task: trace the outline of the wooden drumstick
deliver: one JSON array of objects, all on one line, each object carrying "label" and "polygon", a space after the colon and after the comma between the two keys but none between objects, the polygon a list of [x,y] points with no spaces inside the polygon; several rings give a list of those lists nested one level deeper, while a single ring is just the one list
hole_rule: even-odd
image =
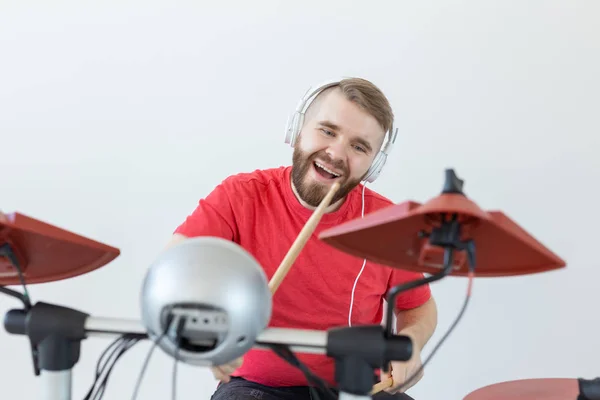
[{"label": "wooden drumstick", "polygon": [[339,182],[335,182],[314,212],[304,226],[276,271],[269,283],[269,287],[273,295],[285,277],[310,236],[313,233],[326,209],[340,186]]},{"label": "wooden drumstick", "polygon": [[375,394],[381,391],[391,387],[393,386],[393,379],[390,377],[374,385],[370,394],[371,395]]}]

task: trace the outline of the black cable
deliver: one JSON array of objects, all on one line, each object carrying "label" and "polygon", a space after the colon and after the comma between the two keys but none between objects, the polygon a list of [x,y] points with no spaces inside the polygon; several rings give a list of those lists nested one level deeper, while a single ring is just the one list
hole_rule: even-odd
[{"label": "black cable", "polygon": [[[103,398],[108,381],[109,378],[117,362],[122,355],[146,336],[142,335],[130,334],[124,334],[110,344],[103,352],[97,364],[94,382],[93,383],[84,400],[99,400]],[[102,366],[101,367],[102,362],[107,354],[109,354]],[[104,374],[103,379],[99,378]],[[98,387],[95,386],[99,383]]]},{"label": "black cable", "polygon": [[17,291],[8,288],[4,286],[0,286],[0,293],[3,293],[16,298],[22,302],[25,307],[26,309],[27,307],[27,297],[23,294]]},{"label": "black cable", "polygon": [[[17,271],[19,280],[23,288],[24,293],[16,296],[23,302],[26,310],[31,309],[32,305],[31,306],[30,296],[27,287],[22,269],[16,257],[12,248],[9,243],[5,243],[0,246],[0,255],[6,257],[13,265]],[[5,291],[1,291],[7,294],[14,295],[19,293],[8,289]]]},{"label": "black cable", "polygon": [[326,385],[320,378],[315,375],[302,363],[298,359],[291,351],[288,346],[281,344],[274,344],[270,345],[271,349],[279,356],[293,366],[299,369],[303,373],[309,384],[308,387],[314,397],[318,400],[319,396],[315,389],[315,386],[327,391]]},{"label": "black cable", "polygon": [[[32,307],[31,300],[24,276],[23,271],[13,250],[9,243],[5,241],[0,247],[0,256],[5,256],[13,265],[17,271],[20,282],[23,288],[23,294],[0,285],[0,292],[14,297],[18,299],[23,303],[25,312],[29,312]],[[30,340],[30,345],[33,368],[36,376],[40,375],[39,359],[38,348]]]},{"label": "black cable", "polygon": [[96,368],[95,379],[101,374],[101,371],[105,368],[100,366],[102,363],[104,358],[108,353],[109,350],[113,347],[118,345],[122,342],[123,342],[125,337],[124,334],[113,341],[103,352],[98,360]]},{"label": "black cable", "polygon": [[[124,340],[124,336],[120,336],[111,343],[102,353],[97,363],[93,382],[89,390],[83,400],[88,400],[92,398],[92,394],[102,372],[105,368],[106,364],[102,367],[100,367],[104,358],[112,348],[117,346]],[[111,353],[110,357],[115,353]]]},{"label": "black cable", "polygon": [[99,400],[103,398],[108,379],[114,368],[119,358],[128,350],[141,340],[138,338],[127,338],[123,343],[116,355],[113,361],[108,369],[100,386],[99,392],[95,398],[95,400]]},{"label": "black cable", "polygon": [[116,362],[116,360],[123,350],[124,347],[127,340],[123,339],[110,355],[109,359],[101,369],[100,369],[98,378],[106,371],[102,380],[98,379],[94,383],[94,385],[100,381],[99,385],[96,389],[95,394],[92,395],[91,399],[98,400],[102,398],[105,392],[107,382],[109,373],[111,372],[112,368]]},{"label": "black cable", "polygon": [[300,361],[290,349],[289,346],[281,344],[269,344],[269,346],[275,353],[277,355],[293,366],[299,369],[304,375],[309,383],[309,389],[315,398],[319,400],[319,396],[314,387],[316,387],[322,390],[327,397],[333,400],[337,400],[338,396],[333,392],[328,383],[314,373],[304,364]]},{"label": "black cable", "polygon": [[473,241],[467,244],[467,252],[469,267],[467,292],[462,306],[457,316],[449,328],[439,341],[435,346],[432,351],[417,371],[416,371],[407,379],[402,384],[393,387],[387,390],[390,394],[395,394],[404,390],[416,376],[421,373],[437,351],[455,328],[465,313],[467,306],[471,297],[473,278],[474,278],[475,262],[475,249]]},{"label": "black cable", "polygon": [[[99,400],[103,398],[108,380],[112,371],[118,360],[123,354],[141,340],[147,337],[147,335],[131,334],[124,334],[111,343],[104,351],[101,355],[98,361],[95,374],[95,379],[84,400]],[[163,334],[154,342],[146,359],[134,392],[134,399],[137,395],[137,392],[151,356],[158,342],[167,332],[172,318],[170,318]],[[100,377],[106,369],[107,371],[99,386],[97,387],[95,395],[93,395],[95,386],[98,382]],[[102,366],[101,365],[106,356],[106,360]],[[178,334],[181,333],[179,329]]]},{"label": "black cable", "polygon": [[450,274],[453,268],[453,259],[454,249],[450,247],[444,248],[444,267],[440,272],[421,279],[411,281],[391,287],[386,299],[389,306],[386,311],[385,319],[386,337],[390,337],[393,336],[393,328],[394,306],[397,296],[409,290],[443,279],[449,274]]},{"label": "black cable", "polygon": [[157,340],[153,342],[144,362],[142,369],[138,378],[132,399],[135,399],[139,390],[140,385],[152,354],[158,343],[165,336],[164,332]]},{"label": "black cable", "polygon": [[[173,319],[173,314],[169,314],[163,331],[159,337],[155,340],[154,340],[148,353],[145,360],[137,380],[133,395],[132,400],[136,399],[140,388],[143,377],[148,366],[150,358],[158,344],[167,334]],[[150,337],[150,335],[147,336]]]}]

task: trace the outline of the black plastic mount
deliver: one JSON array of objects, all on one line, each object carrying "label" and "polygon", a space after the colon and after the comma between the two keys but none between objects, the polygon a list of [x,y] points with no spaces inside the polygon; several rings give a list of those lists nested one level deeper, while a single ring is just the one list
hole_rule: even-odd
[{"label": "black plastic mount", "polygon": [[35,374],[39,375],[40,370],[61,371],[72,369],[80,359],[81,340],[86,339],[85,328],[85,321],[89,315],[73,309],[41,302],[37,302],[30,310],[16,309],[10,310],[5,314],[4,327],[8,333],[28,336],[34,353],[34,366]]},{"label": "black plastic mount", "polygon": [[406,336],[398,335],[391,337],[386,337],[383,327],[379,325],[367,325],[365,326],[335,328],[328,331],[326,354],[335,360],[335,379],[338,384],[339,391],[361,396],[368,396],[372,390],[375,379],[375,370],[392,361],[407,361],[412,357],[412,340]]},{"label": "black plastic mount", "polygon": [[578,379],[579,394],[576,400],[600,400],[600,378],[595,378],[590,380],[582,378]]},{"label": "black plastic mount", "polygon": [[459,179],[453,169],[445,169],[445,179],[443,188],[442,193],[444,194],[451,193],[464,194],[463,189],[464,184],[464,180]]},{"label": "black plastic mount", "polygon": [[40,302],[32,306],[28,295],[24,275],[13,249],[9,243],[1,243],[0,248],[0,256],[6,257],[13,265],[19,274],[19,277],[25,291],[25,294],[0,286],[0,292],[16,298],[23,302],[24,308],[10,310],[5,314],[4,323],[5,329],[8,333],[27,336],[30,340],[34,372],[37,377],[41,370],[56,371],[71,370],[80,359],[81,341],[86,338],[85,327],[85,322],[89,315],[77,310],[61,306]]}]

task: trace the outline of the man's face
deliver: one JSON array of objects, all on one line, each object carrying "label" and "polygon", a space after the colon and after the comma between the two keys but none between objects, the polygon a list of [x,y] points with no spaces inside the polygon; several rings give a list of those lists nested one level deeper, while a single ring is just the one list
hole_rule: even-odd
[{"label": "man's face", "polygon": [[374,117],[364,111],[357,105],[347,100],[339,90],[335,89],[324,94],[316,110],[308,114],[293,152],[292,182],[300,198],[310,206],[315,207],[321,202],[335,180],[340,183],[340,188],[332,200],[331,204],[345,197],[351,190],[357,186],[365,175],[384,140],[385,132]]}]

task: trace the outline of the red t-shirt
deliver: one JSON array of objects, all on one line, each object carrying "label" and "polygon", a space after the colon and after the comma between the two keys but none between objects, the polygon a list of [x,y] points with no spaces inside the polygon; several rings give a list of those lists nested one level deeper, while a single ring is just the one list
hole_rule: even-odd
[{"label": "red t-shirt", "polygon": [[[269,281],[313,211],[301,206],[291,188],[290,166],[233,175],[227,178],[206,197],[200,200],[197,207],[175,231],[186,236],[216,236],[232,240],[252,254],[264,269]],[[347,199],[337,211],[323,215],[315,231],[302,250],[273,297],[273,308],[269,327],[278,327],[325,330],[332,327],[347,326],[352,289],[364,260],[335,249],[317,238],[320,231],[361,216],[363,186],[359,185],[348,195]],[[355,289],[351,321],[353,326],[364,324],[381,324],[383,312],[383,301],[389,288],[403,282],[423,278],[422,274],[400,270],[367,262]],[[270,386],[307,385],[303,373],[269,350],[253,349],[244,355],[244,363],[233,375]],[[323,355],[298,353],[297,357],[319,376],[334,385],[334,361]],[[398,296],[397,308],[409,309],[424,304],[431,296],[429,286],[421,286]],[[366,188],[364,196],[366,214],[391,205],[391,201]]]}]

